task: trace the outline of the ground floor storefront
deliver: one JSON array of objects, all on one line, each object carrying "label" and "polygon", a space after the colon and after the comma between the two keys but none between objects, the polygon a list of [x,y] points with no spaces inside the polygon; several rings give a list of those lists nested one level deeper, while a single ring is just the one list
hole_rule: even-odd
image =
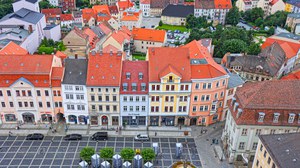
[{"label": "ground floor storefront", "polygon": [[147,122],[147,117],[145,116],[122,116],[121,119],[122,126],[146,126]]},{"label": "ground floor storefront", "polygon": [[18,124],[26,123],[30,123],[34,124],[41,123],[50,123],[54,121],[55,119],[53,112],[43,112],[29,111],[25,111],[27,112],[21,111],[23,112],[2,112],[1,115],[1,123],[20,123]]},{"label": "ground floor storefront", "polygon": [[109,114],[97,115],[94,114],[90,115],[90,122],[91,126],[100,126],[98,125],[107,126],[119,126],[119,115],[115,115]]},{"label": "ground floor storefront", "polygon": [[215,115],[201,116],[195,116],[189,117],[188,125],[192,126],[195,125],[208,126],[217,122],[218,120],[219,122],[219,114],[213,114]]},{"label": "ground floor storefront", "polygon": [[85,124],[85,125],[89,123],[89,116],[87,115],[70,114],[66,114],[62,116],[60,115],[62,114],[57,114],[61,116],[57,116],[60,118],[63,117],[66,121],[66,123],[73,124]]},{"label": "ground floor storefront", "polygon": [[189,116],[149,116],[149,123],[148,121],[149,126],[174,126],[187,125],[188,117]]}]

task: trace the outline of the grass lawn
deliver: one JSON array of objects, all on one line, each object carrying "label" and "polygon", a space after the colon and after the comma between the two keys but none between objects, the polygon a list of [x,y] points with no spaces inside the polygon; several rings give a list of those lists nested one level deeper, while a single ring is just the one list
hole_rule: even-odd
[{"label": "grass lawn", "polygon": [[137,60],[135,59],[140,60],[145,60],[146,59],[146,55],[141,53],[134,53],[132,54],[133,60]]},{"label": "grass lawn", "polygon": [[184,26],[177,26],[164,24],[162,26],[158,26],[156,29],[170,30],[174,31],[175,30],[180,30],[182,32],[188,32],[188,29]]}]

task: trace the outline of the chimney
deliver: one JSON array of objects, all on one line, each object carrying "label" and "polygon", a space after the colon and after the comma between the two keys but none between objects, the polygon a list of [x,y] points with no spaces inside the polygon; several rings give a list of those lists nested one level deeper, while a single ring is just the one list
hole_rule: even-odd
[{"label": "chimney", "polygon": [[33,28],[32,25],[29,25],[28,29],[28,33],[31,34],[33,32]]},{"label": "chimney", "polygon": [[78,54],[75,54],[75,59],[78,59]]},{"label": "chimney", "polygon": [[96,54],[95,50],[92,50],[91,53],[92,56],[95,56]]}]

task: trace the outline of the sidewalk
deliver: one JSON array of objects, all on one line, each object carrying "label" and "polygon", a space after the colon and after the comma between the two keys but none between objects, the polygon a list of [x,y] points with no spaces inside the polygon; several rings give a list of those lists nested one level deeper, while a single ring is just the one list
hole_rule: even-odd
[{"label": "sidewalk", "polygon": [[53,125],[57,132],[53,133],[49,128],[51,124],[43,124],[39,125],[29,124],[25,124],[21,125],[19,130],[16,129],[17,124],[2,124],[0,127],[0,135],[8,136],[10,130],[14,135],[25,136],[31,133],[41,133],[45,135],[52,136],[63,136],[67,134],[78,133],[76,134],[81,134],[84,136],[90,136],[96,132],[103,131],[107,132],[111,136],[134,136],[138,134],[149,134],[150,137],[154,137],[155,135],[161,137],[185,137],[184,132],[187,131],[190,138],[192,128],[183,126],[181,129],[178,127],[165,127],[167,126],[161,127],[148,127],[148,132],[146,126],[132,127],[127,126],[120,131],[116,131],[118,126],[100,126],[78,125],[67,125],[67,132],[65,132],[65,124],[57,124]]}]

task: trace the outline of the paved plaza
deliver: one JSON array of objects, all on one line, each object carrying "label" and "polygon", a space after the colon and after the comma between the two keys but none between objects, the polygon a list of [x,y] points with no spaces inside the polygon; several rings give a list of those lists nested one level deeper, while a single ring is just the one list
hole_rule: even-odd
[{"label": "paved plaza", "polygon": [[[138,142],[133,140],[133,137],[111,137],[106,141],[101,141],[97,142],[92,140],[88,137],[83,137],[82,141],[64,141],[62,136],[46,136],[44,140],[38,141],[25,140],[25,136],[14,136],[10,137],[4,136],[0,136],[0,168],[42,168],[51,168],[72,167],[77,168],[80,161],[80,155],[79,157],[80,150],[86,146],[94,147],[98,154],[99,150],[104,147],[113,147],[116,153],[120,152],[122,148],[127,147],[135,149],[139,149],[151,147],[153,142],[159,143],[161,153],[158,155],[157,159],[154,163],[154,168],[168,168],[173,162],[183,160],[187,157],[187,160],[191,161],[197,168],[201,167],[200,158],[196,149],[194,138],[151,138],[151,140],[147,142]],[[175,154],[177,142],[182,143],[184,148],[183,153],[181,158],[176,158]]]}]

